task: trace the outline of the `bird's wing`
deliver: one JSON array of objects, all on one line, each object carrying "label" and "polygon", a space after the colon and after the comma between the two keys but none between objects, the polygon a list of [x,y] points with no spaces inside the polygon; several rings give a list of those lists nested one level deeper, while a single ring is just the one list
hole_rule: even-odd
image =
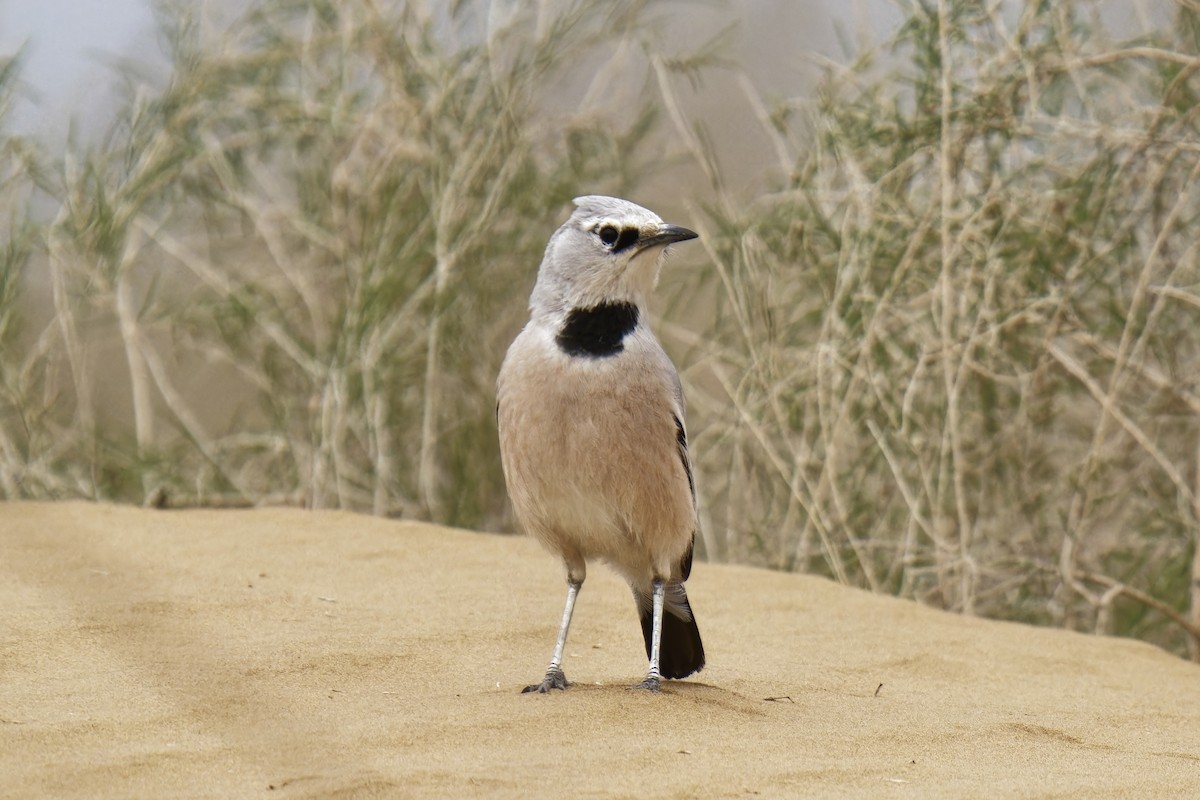
[{"label": "bird's wing", "polygon": [[673,417],[676,428],[676,434],[678,454],[683,467],[686,474],[694,506],[696,503],[696,495],[695,486],[688,448],[688,444],[686,432],[682,419],[679,414],[674,414]]}]

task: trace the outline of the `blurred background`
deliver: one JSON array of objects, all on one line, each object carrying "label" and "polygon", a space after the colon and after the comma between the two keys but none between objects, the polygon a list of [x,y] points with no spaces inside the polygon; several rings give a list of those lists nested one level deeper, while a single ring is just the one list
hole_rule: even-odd
[{"label": "blurred background", "polygon": [[494,376],[520,325],[544,244],[580,193],[623,195],[702,235],[670,259],[656,301],[655,326],[682,373],[702,511],[701,556],[809,573],[956,611],[1135,637],[1200,660],[1200,248],[1199,4],[1190,0],[1128,2],[687,0],[381,0],[91,4],[0,0],[0,498],[87,498],[171,508],[287,504],[417,518],[482,530],[513,531],[495,442]]}]

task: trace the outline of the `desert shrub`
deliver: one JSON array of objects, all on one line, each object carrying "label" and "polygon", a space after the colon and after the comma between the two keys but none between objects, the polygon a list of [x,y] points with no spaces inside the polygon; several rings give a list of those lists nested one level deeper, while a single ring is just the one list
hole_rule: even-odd
[{"label": "desert shrub", "polygon": [[1197,12],[1180,5],[1176,25],[1135,41],[1115,41],[1091,3],[984,4],[950,1],[907,4],[905,21],[886,48],[827,72],[811,100],[781,101],[761,119],[780,153],[791,153],[772,190],[744,208],[726,198],[712,204],[707,240],[721,290],[720,315],[707,336],[721,345],[710,370],[692,377],[689,388],[704,413],[698,446],[712,523],[707,546],[725,557],[826,574],[845,582],[967,612],[1137,635],[1180,649],[1200,618],[1195,599],[1186,619],[1197,531],[1200,445],[1200,277],[1195,232],[1200,225]]},{"label": "desert shrub", "polygon": [[[61,443],[58,479],[44,481],[17,462],[6,466],[11,495],[93,497],[177,505],[282,502],[416,516],[465,525],[496,525],[506,512],[494,430],[494,378],[505,346],[521,323],[548,225],[582,188],[621,193],[637,173],[653,116],[648,102],[620,103],[604,83],[638,57],[614,46],[654,23],[642,3],[581,2],[554,8],[537,4],[458,3],[428,11],[423,4],[266,0],[212,34],[187,4],[162,10],[172,72],[164,86],[132,72],[119,122],[100,147],[69,147],[56,190],[62,206],[45,236],[58,320],[45,328],[53,344],[34,382],[59,394],[54,424],[43,428]],[[574,91],[585,99],[556,106],[545,99]]]},{"label": "desert shrub", "polygon": [[42,398],[29,397],[29,371],[48,345],[43,339],[27,347],[24,334],[29,322],[24,279],[32,259],[39,249],[40,231],[31,211],[43,174],[42,158],[32,141],[9,131],[9,118],[21,92],[19,83],[20,53],[7,58],[0,57],[0,492],[7,496],[19,496],[24,474],[35,474],[45,481],[56,480],[46,458],[54,443],[43,437],[48,403]]}]

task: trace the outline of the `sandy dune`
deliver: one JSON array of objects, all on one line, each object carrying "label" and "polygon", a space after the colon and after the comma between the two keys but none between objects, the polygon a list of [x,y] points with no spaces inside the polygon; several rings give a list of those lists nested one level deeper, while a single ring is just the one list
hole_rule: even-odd
[{"label": "sandy dune", "polygon": [[625,689],[643,676],[644,654],[631,598],[614,575],[597,566],[582,591],[564,667],[575,687],[549,696],[520,695],[519,687],[541,677],[565,592],[558,564],[530,541],[336,513],[287,510],[159,512],[81,503],[0,505],[0,796],[9,797],[871,797],[1200,797],[1200,669],[1148,645],[954,616],[809,577],[699,563],[689,584],[710,662],[695,681],[671,682],[659,697]]}]

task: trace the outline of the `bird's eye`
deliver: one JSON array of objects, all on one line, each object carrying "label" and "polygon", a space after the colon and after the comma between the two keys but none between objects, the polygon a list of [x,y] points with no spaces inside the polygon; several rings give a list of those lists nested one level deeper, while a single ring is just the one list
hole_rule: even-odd
[{"label": "bird's eye", "polygon": [[605,225],[599,229],[598,234],[601,241],[604,245],[611,247],[617,240],[619,236],[618,230],[613,225]]}]

